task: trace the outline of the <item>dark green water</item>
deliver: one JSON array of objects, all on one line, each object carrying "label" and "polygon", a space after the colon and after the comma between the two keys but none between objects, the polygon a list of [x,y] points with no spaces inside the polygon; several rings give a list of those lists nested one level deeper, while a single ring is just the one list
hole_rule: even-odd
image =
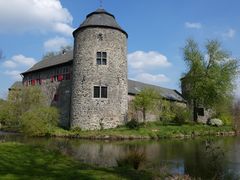
[{"label": "dark green water", "polygon": [[117,162],[116,160],[127,155],[130,151],[138,151],[145,154],[146,159],[141,168],[151,169],[152,171],[159,172],[168,172],[172,174],[187,174],[193,177],[199,177],[202,179],[240,179],[240,137],[233,137],[203,138],[184,140],[171,140],[149,141],[96,141],[73,139],[40,138],[27,138],[15,136],[0,135],[0,140],[5,141],[15,141],[29,144],[45,146],[46,148],[59,150],[63,153],[74,158],[75,159],[87,163],[107,167],[117,166]]}]

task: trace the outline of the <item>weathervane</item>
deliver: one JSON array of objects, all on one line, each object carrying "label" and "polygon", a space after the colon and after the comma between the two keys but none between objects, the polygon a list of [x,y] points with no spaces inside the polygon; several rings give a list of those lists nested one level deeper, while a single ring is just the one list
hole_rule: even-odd
[{"label": "weathervane", "polygon": [[100,2],[100,8],[103,8],[103,0],[99,0]]}]

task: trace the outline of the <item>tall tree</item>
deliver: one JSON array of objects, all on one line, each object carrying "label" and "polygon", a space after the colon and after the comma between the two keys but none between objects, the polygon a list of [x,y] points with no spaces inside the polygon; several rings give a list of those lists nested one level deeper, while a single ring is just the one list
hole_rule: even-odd
[{"label": "tall tree", "polygon": [[182,79],[183,93],[188,101],[193,107],[194,111],[194,120],[197,120],[196,112],[196,108],[200,105],[205,107],[214,109],[218,103],[220,103],[232,96],[234,85],[234,80],[236,77],[238,70],[238,66],[237,59],[231,58],[229,53],[221,48],[221,44],[216,40],[211,40],[207,41],[205,48],[206,48],[206,52],[201,52],[197,44],[194,40],[190,39],[187,41],[183,51],[184,51],[184,59],[186,63],[187,67],[187,71]]}]

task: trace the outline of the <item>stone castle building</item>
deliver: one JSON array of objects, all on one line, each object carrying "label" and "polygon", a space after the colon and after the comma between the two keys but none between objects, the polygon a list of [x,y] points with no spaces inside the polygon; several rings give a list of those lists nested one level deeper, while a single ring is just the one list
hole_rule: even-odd
[{"label": "stone castle building", "polygon": [[150,87],[160,90],[162,97],[168,100],[183,103],[185,102],[180,93],[175,90],[160,87],[146,84],[136,81],[128,80],[127,75],[127,41],[128,35],[117,23],[114,16],[101,8],[87,15],[85,21],[73,32],[74,40],[74,51],[65,51],[57,55],[45,58],[26,71],[22,73],[23,78],[22,83],[25,86],[39,86],[47,97],[49,105],[53,105],[59,108],[61,116],[60,125],[64,127],[87,129],[100,129],[113,128],[119,125],[123,124],[127,121],[128,105],[128,101],[145,87]]}]

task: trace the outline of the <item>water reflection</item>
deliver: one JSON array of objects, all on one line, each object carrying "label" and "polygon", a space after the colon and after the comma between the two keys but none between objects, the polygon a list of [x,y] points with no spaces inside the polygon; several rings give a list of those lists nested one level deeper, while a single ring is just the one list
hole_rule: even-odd
[{"label": "water reflection", "polygon": [[[15,137],[8,138],[4,137],[5,140],[18,141],[25,143],[42,145],[47,148],[60,150],[64,154],[71,156],[80,161],[83,162],[105,167],[110,167],[117,166],[117,159],[123,157],[130,152],[138,150],[145,153],[146,159],[142,168],[151,169],[155,171],[169,171],[169,173],[182,174],[188,174],[193,177],[200,177],[203,179],[215,178],[216,179],[238,179],[240,176],[240,137],[223,137],[211,139],[207,138],[203,139],[185,140],[172,140],[150,141],[117,141],[112,142],[106,141],[90,141],[74,139],[51,139],[42,138],[36,139]],[[211,143],[206,145],[206,142]]]}]

